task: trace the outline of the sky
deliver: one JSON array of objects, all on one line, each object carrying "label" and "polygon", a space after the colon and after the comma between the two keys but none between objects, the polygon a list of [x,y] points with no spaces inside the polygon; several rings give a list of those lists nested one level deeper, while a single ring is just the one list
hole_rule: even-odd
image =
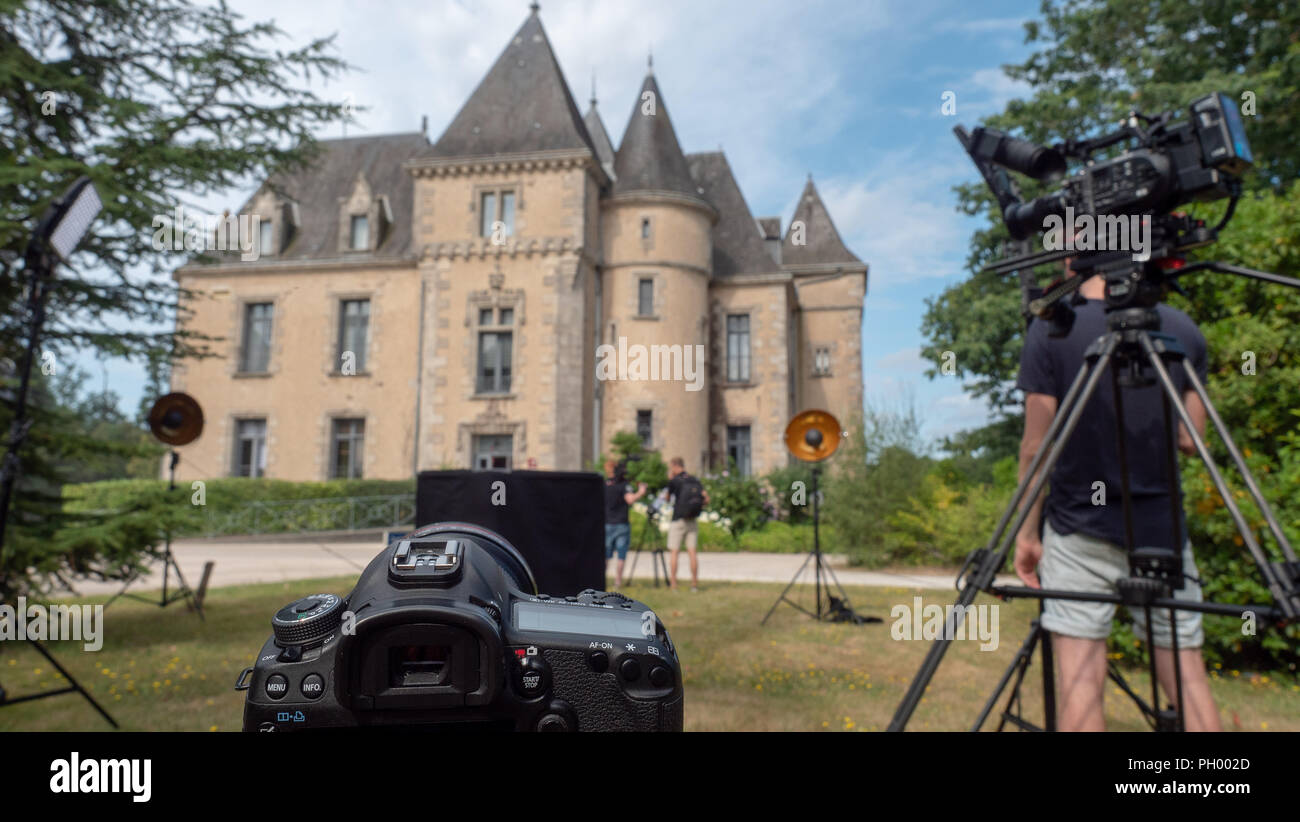
[{"label": "sky", "polygon": [[[978,222],[958,213],[952,186],[979,178],[951,131],[959,123],[969,127],[1028,90],[1004,76],[1002,65],[1021,62],[1034,50],[1024,43],[1024,22],[1037,16],[1037,0],[868,0],[864,2],[803,2],[664,0],[645,2],[550,0],[541,4],[541,19],[575,99],[585,114],[595,78],[599,109],[616,147],[633,109],[651,52],[658,83],[684,152],[724,150],[754,216],[780,215],[785,230],[807,175],[811,174],[845,242],[870,267],[862,335],[865,401],[870,405],[915,404],[927,439],[982,425],[989,413],[953,376],[925,377],[920,327],[926,300],[963,278],[969,239]],[[357,70],[315,91],[324,98],[353,102],[359,122],[346,128],[349,136],[417,131],[426,115],[430,140],[437,139],[529,13],[527,0],[230,0],[230,9],[252,20],[274,20],[285,33],[280,49],[336,33],[336,53]],[[94,391],[106,383],[133,412],[144,390],[144,370],[124,361],[99,362],[86,356],[78,364],[92,374]],[[209,210],[238,209],[256,185],[201,200]],[[941,113],[945,91],[955,94],[956,116]],[[343,137],[337,124],[317,137]]]}]

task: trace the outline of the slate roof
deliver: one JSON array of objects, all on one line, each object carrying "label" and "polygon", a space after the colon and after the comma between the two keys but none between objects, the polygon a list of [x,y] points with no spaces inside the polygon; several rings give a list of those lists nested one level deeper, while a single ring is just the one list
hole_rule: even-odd
[{"label": "slate roof", "polygon": [[539,18],[535,8],[441,136],[422,157],[478,156],[556,150],[586,149],[597,154]]},{"label": "slate roof", "polygon": [[[845,246],[810,176],[801,194],[793,217],[783,242],[782,251],[782,264],[788,266],[823,264],[847,264],[862,265],[862,261]],[[805,225],[804,236],[805,244],[795,246],[791,241],[796,221]]]},{"label": "slate roof", "polygon": [[[700,195],[673,128],[666,103],[653,74],[648,72],[637,96],[615,160],[616,179],[614,194],[636,191],[650,191],[673,192],[700,200]],[[653,114],[642,113],[646,99],[654,99]],[[646,92],[653,94],[653,98],[646,98]]]},{"label": "slate roof", "polygon": [[[343,256],[367,258],[407,256],[412,251],[413,201],[413,178],[403,167],[404,162],[429,146],[424,134],[415,132],[318,141],[319,155],[306,167],[290,174],[273,177],[267,183],[277,189],[277,197],[297,203],[298,224],[290,244],[273,256],[263,257],[261,262],[339,258]],[[351,196],[359,174],[364,174],[372,198],[387,197],[393,216],[393,222],[381,244],[373,253],[339,252],[339,240],[341,200]],[[227,263],[239,260],[239,252],[210,252],[211,262]],[[252,202],[261,193],[260,189],[236,214],[248,213]],[[274,221],[284,220],[282,211],[270,217]]]},{"label": "slate roof", "polygon": [[777,273],[780,268],[764,246],[763,239],[723,152],[704,152],[686,155],[692,178],[703,191],[703,197],[719,212],[719,219],[713,228],[713,276],[724,278],[739,274]]},{"label": "slate roof", "polygon": [[592,141],[596,154],[607,174],[612,180],[615,175],[614,167],[615,155],[612,144],[596,106],[596,101],[593,97],[591,101],[591,106],[584,118],[584,124]]}]

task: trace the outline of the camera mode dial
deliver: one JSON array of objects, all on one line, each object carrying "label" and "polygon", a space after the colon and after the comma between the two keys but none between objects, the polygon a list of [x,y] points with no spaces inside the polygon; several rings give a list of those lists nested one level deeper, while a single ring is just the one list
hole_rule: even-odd
[{"label": "camera mode dial", "polygon": [[313,594],[286,605],[276,613],[272,620],[273,631],[277,644],[282,647],[296,645],[308,645],[326,638],[335,631],[341,622],[343,606],[341,598],[333,594]]}]

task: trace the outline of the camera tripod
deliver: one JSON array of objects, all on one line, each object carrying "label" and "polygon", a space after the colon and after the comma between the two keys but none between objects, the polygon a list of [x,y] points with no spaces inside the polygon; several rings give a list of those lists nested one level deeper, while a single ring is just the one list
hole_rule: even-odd
[{"label": "camera tripod", "polygon": [[[632,563],[624,580],[624,584],[631,584],[639,557],[655,516],[657,508],[648,508],[645,519],[639,532]],[[663,548],[656,544],[652,549],[652,567],[654,575],[654,587],[660,587],[660,571],[662,570],[664,583],[668,584],[671,578],[668,570]]]},{"label": "camera tripod", "polygon": [[[1080,370],[1069,387],[1036,454],[986,546],[971,553],[958,575],[959,607],[950,609],[943,634],[934,642],[891,721],[889,731],[903,731],[933,677],[966,610],[981,590],[1004,599],[1027,598],[1111,602],[1146,609],[1149,643],[1151,638],[1151,610],[1169,609],[1171,621],[1178,610],[1238,616],[1253,612],[1259,620],[1289,621],[1300,618],[1300,562],[1201,381],[1176,339],[1160,333],[1156,304],[1163,271],[1155,260],[1133,269],[1113,265],[1106,273],[1107,332],[1090,345]],[[1116,595],[994,585],[995,578],[1083,414],[1107,370],[1111,374],[1117,431],[1126,543],[1133,577],[1118,582]],[[1174,582],[1181,584],[1182,514],[1176,451],[1176,427],[1170,410],[1177,413],[1276,605],[1236,605],[1178,600],[1171,595]],[[1135,549],[1121,385],[1146,384],[1145,369],[1153,371],[1162,390],[1166,452],[1176,550]],[[1188,385],[1200,399],[1285,559],[1273,564],[1258,543],[1192,419],[1171,377],[1170,367],[1182,369]],[[973,728],[978,731],[1009,682],[1016,680],[999,728],[1009,721],[1021,728],[1034,729],[1019,713],[1019,693],[1035,646],[1042,642],[1045,728],[1055,729],[1055,696],[1050,637],[1037,621]],[[1183,699],[1175,633],[1173,629],[1176,690],[1172,707],[1159,710],[1155,655],[1151,653],[1152,705],[1136,700],[1157,731],[1183,729]],[[1299,287],[1300,281],[1221,263],[1196,263],[1177,271],[1217,270]],[[1136,699],[1137,695],[1119,678],[1120,687]],[[1080,267],[1079,283],[1093,272]]]},{"label": "camera tripod", "polygon": [[[128,578],[120,591],[108,600],[104,605],[105,609],[120,597],[130,598],[165,608],[174,602],[184,599],[201,619],[205,621],[202,605],[202,596],[194,592],[186,582],[171,547],[171,530],[166,529],[164,549],[161,555],[163,574],[162,586],[159,598],[155,600],[127,592],[129,587],[139,579],[140,574],[135,574]],[[176,466],[180,458],[178,452],[172,450],[169,467],[169,493],[176,489],[174,478]],[[174,572],[179,585],[174,592],[169,593],[169,577]],[[211,566],[209,562],[200,586],[200,591],[206,590],[207,579]]]},{"label": "camera tripod", "polygon": [[[79,693],[115,730],[120,727],[114,718],[84,689],[76,678],[62,666],[40,640],[28,639],[27,643],[37,650],[69,684],[65,686],[16,697],[10,697],[4,688],[0,685],[0,708],[68,693]],[[0,620],[6,619],[8,615],[0,615]]]}]

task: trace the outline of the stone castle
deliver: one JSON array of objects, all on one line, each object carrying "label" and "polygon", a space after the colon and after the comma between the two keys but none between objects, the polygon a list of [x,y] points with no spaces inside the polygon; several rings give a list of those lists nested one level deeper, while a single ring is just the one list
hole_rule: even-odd
[{"label": "stone castle", "polygon": [[[171,387],[194,395],[206,412],[205,434],[182,451],[179,477],[258,476],[304,481],[341,477],[402,478],[437,467],[582,470],[608,448],[614,433],[631,430],[665,457],[682,456],[691,471],[721,470],[729,464],[755,475],[789,463],[782,436],[790,416],[809,407],[829,410],[845,424],[862,409],[861,323],[868,267],[845,247],[810,177],[783,236],[780,217],[753,218],[723,152],[683,153],[653,71],[647,73],[616,151],[594,101],[580,114],[535,9],[437,141],[415,133],[327,140],[308,169],[266,181],[240,212],[258,216],[255,261],[227,255],[176,270],[178,284],[193,291],[184,327],[216,337],[219,358],[176,362]],[[655,380],[633,367],[621,373],[598,368],[600,352],[651,353]],[[702,355],[703,373],[690,380],[696,354]]]}]

